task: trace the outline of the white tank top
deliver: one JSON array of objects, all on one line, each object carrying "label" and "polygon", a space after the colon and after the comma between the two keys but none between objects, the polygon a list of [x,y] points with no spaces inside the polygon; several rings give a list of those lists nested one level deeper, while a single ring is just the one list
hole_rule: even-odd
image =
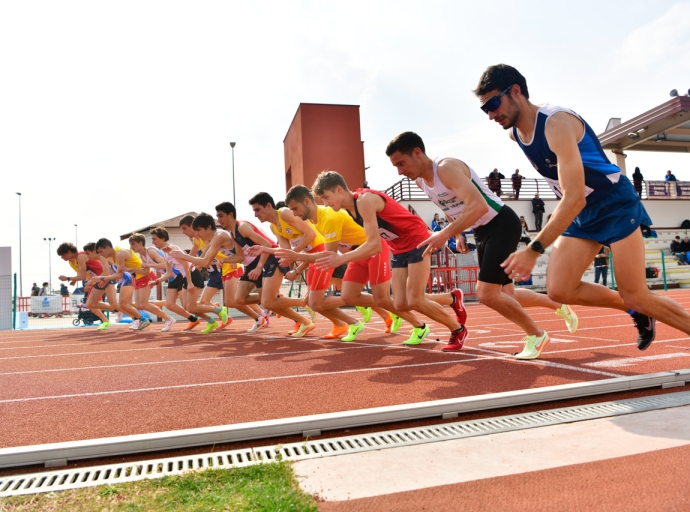
[{"label": "white tank top", "polygon": [[[227,257],[235,256],[236,252],[235,248],[231,249],[221,247],[217,250]],[[231,233],[225,230],[221,229],[217,229],[214,234],[214,237],[223,234],[227,235],[230,239],[234,241],[234,239],[231,234]]]},{"label": "white tank top", "polygon": [[[176,259],[172,257],[168,252],[162,251],[163,258],[171,264],[173,271],[176,275],[180,273],[184,274],[184,270],[182,264]],[[173,250],[181,250],[180,248],[171,244],[167,245]]]},{"label": "white tank top", "polygon": [[[446,187],[438,177],[438,164],[446,158],[438,158],[433,161],[433,178],[434,182],[433,186],[427,185],[423,178],[419,177],[416,181],[418,185],[430,198],[451,220],[455,220],[463,211],[465,207],[465,203],[459,199],[454,192]],[[488,211],[473,224],[470,228],[471,229],[488,224],[500,211],[504,205],[501,199],[488,188],[472,168],[469,168],[472,182],[482,195],[489,207]]]}]

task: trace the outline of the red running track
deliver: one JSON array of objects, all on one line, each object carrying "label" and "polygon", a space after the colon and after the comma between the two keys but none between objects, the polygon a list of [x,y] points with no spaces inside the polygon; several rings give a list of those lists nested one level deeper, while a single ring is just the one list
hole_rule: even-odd
[{"label": "red running track", "polygon": [[[576,306],[580,321],[577,333],[571,336],[562,320],[551,311],[537,308],[528,310],[535,320],[550,333],[551,343],[537,362],[514,361],[511,354],[521,350],[521,330],[484,306],[469,304],[467,326],[471,335],[461,353],[441,353],[440,348],[447,338],[447,331],[432,324],[432,333],[420,347],[405,347],[400,344],[410,333],[406,324],[397,335],[385,334],[383,322],[375,316],[354,344],[319,338],[331,328],[327,320],[319,319],[317,329],[304,339],[293,339],[285,334],[291,326],[287,320],[272,318],[270,327],[255,334],[246,333],[250,320],[235,321],[227,330],[204,335],[197,332],[182,332],[180,323],[169,333],[158,332],[162,323],[136,333],[121,325],[100,333],[93,328],[0,332],[0,448],[221,425],[434,400],[658,372],[690,367],[690,342],[685,334],[657,322],[657,340],[643,353],[635,346],[636,331],[628,314],[610,310]],[[689,309],[690,291],[678,290],[665,293]]]}]

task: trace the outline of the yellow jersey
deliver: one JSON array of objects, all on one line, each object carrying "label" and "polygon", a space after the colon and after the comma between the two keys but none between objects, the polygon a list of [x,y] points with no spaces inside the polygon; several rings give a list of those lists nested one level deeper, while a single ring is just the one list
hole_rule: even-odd
[{"label": "yellow jersey", "polygon": [[[125,260],[125,267],[134,269],[138,268],[142,268],[142,260],[140,256],[133,251],[128,249],[123,249],[119,247],[114,247],[115,254],[121,251],[125,251],[129,253],[129,258]],[[134,276],[136,278],[140,278],[145,276],[147,274],[139,273],[135,273]]]},{"label": "yellow jersey", "polygon": [[317,222],[315,226],[317,231],[323,235],[326,243],[338,242],[349,245],[358,246],[364,244],[367,239],[366,234],[363,227],[356,223],[352,217],[344,210],[335,211],[330,207],[325,207],[317,204]]},{"label": "yellow jersey", "polygon": [[[282,210],[287,210],[286,208],[282,208],[277,211],[279,225],[271,223],[270,226],[273,233],[277,236],[282,237],[288,240],[292,248],[295,248],[301,241],[304,235],[304,234],[291,225],[284,221],[281,215]],[[310,221],[306,222],[314,229],[315,235],[314,239],[304,250],[306,253],[325,243],[325,240],[321,233],[316,229]]]}]

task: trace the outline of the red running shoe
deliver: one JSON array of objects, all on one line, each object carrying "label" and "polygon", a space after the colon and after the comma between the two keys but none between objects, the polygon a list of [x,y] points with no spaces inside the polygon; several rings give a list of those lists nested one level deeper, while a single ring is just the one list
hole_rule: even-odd
[{"label": "red running shoe", "polygon": [[448,344],[441,349],[442,351],[447,352],[459,351],[463,348],[464,343],[468,336],[468,330],[462,325],[461,328],[457,330],[451,332],[451,336]]},{"label": "red running shoe", "polygon": [[454,310],[458,321],[461,325],[465,325],[467,317],[467,312],[463,304],[464,296],[462,289],[456,289],[451,292],[454,299],[451,306]]}]

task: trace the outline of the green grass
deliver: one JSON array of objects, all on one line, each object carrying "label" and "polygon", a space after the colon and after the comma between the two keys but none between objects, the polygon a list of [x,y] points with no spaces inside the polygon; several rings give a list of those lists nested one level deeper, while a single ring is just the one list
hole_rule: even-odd
[{"label": "green grass", "polygon": [[315,499],[299,490],[291,467],[286,461],[227,470],[217,469],[195,472],[183,475],[128,483],[17,497],[0,499],[0,512],[31,511],[152,511],[215,511],[219,510],[242,511],[317,511]]}]

